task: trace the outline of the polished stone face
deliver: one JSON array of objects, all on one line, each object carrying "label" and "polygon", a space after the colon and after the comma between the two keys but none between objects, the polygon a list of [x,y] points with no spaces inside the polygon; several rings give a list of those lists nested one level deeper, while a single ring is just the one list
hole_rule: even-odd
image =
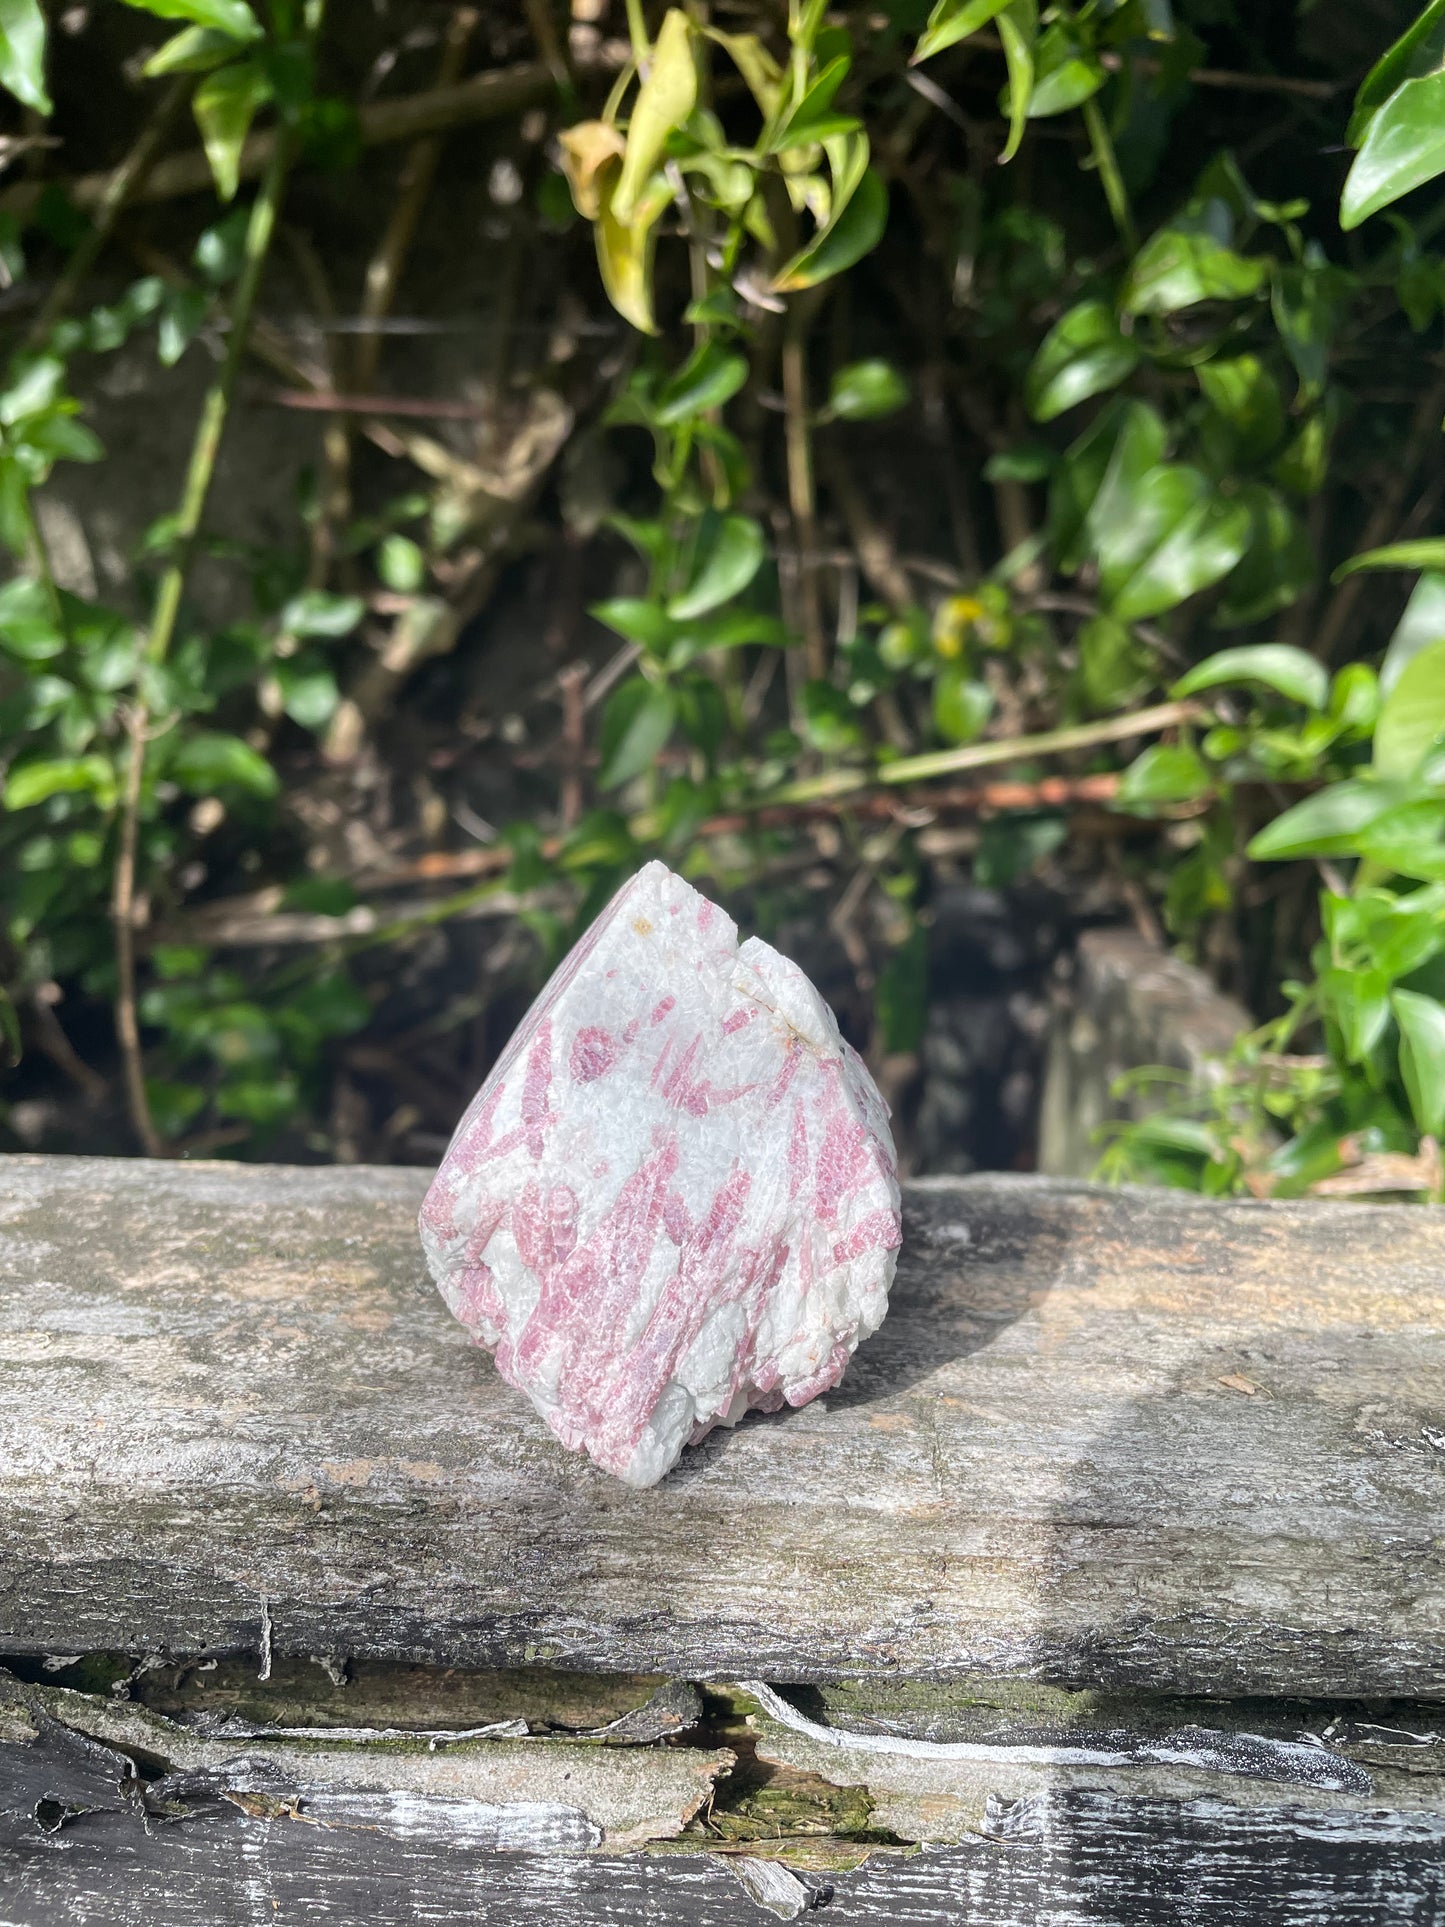
[{"label": "polished stone face", "polygon": [[882,1096],[805,974],[757,937],[740,944],[731,919],[656,861],[624,887],[556,971],[462,1120],[423,1205],[420,1231],[430,1267],[452,1311],[494,1355],[500,1372],[528,1395],[558,1438],[633,1485],[652,1485],[715,1423],[733,1424],[747,1409],[801,1405],[838,1382],[855,1347],[883,1321],[901,1233],[895,1155]]}]

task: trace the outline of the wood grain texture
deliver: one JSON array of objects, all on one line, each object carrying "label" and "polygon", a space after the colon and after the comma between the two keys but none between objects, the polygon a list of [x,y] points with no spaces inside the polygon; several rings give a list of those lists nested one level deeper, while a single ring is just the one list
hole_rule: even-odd
[{"label": "wood grain texture", "polygon": [[835,1395],[710,1439],[654,1491],[632,1493],[559,1448],[450,1319],[425,1279],[413,1225],[425,1174],[402,1170],[187,1166],[15,1157],[0,1169],[0,1652],[238,1652],[348,1654],[439,1664],[529,1664],[788,1682],[851,1677],[1013,1675],[1183,1693],[1445,1698],[1445,1210],[1315,1205],[1233,1205],[1035,1180],[944,1180],[911,1188],[894,1310]]},{"label": "wood grain texture", "polygon": [[[744,1927],[769,1920],[718,1855],[636,1858],[490,1852],[467,1843],[393,1835],[346,1825],[323,1827],[217,1812],[209,1819],[146,1831],[134,1815],[99,1811],[0,1851],[0,1921],[34,1927],[265,1927],[305,1920],[309,1927],[461,1927]],[[910,1856],[877,1855],[854,1873],[804,1876],[831,1927],[932,1927],[965,1920],[975,1927],[1236,1927],[1259,1920],[1291,1927],[1433,1927],[1445,1902],[1445,1827],[1438,1819],[1239,1810],[1207,1802],[1132,1802],[1105,1794],[1070,1794],[993,1807],[988,1834],[962,1846]]]}]

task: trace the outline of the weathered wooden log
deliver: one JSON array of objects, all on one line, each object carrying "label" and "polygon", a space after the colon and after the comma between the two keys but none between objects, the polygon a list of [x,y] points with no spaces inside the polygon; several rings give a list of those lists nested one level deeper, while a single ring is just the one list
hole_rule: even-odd
[{"label": "weathered wooden log", "polygon": [[424,1181],[417,1172],[193,1167],[18,1158],[0,1162],[0,1920],[7,1927],[270,1927],[277,1921],[628,1923],[701,1927],[829,1909],[841,1921],[1029,1927],[1220,1927],[1254,1918],[1345,1927],[1437,1920],[1445,1891],[1445,1602],[1440,1582],[1445,1395],[1445,1211],[1316,1206],[1225,1206],[1069,1184],[983,1179],[914,1186],[892,1316],[827,1401],[708,1439],[657,1489],[633,1493],[561,1450],[451,1321],[424,1278],[412,1222]]},{"label": "weathered wooden log", "polygon": [[450,1319],[424,1276],[413,1225],[423,1174],[404,1170],[240,1168],[12,1157],[4,1162],[0,1318],[0,1652],[357,1654],[443,1665],[551,1664],[722,1679],[1007,1675],[1210,1695],[1445,1696],[1442,1458],[1445,1453],[1445,1210],[1220,1203],[997,1178],[914,1185],[893,1311],[834,1396],[708,1439],[655,1492],[632,1493],[561,1450]]}]

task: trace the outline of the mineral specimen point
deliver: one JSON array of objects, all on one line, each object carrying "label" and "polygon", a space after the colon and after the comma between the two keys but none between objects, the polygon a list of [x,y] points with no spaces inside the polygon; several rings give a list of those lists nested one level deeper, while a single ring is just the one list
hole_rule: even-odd
[{"label": "mineral specimen point", "polygon": [[757,937],[740,944],[728,916],[656,861],[623,887],[556,971],[463,1118],[422,1207],[420,1227],[429,1266],[448,1304],[564,1443],[636,1487],[656,1483],[690,1442],[751,1410],[799,1406],[838,1383],[856,1346],[883,1321],[900,1238],[899,1193],[886,1104],[805,973]]}]

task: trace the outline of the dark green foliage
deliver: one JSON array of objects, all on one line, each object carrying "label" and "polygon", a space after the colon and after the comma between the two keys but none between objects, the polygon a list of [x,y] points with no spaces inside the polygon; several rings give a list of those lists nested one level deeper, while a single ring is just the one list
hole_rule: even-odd
[{"label": "dark green foliage", "polygon": [[[1445,590],[1434,419],[1414,419],[1445,313],[1440,227],[1445,14],[1432,2],[1349,91],[1278,71],[1244,9],[1164,0],[943,0],[866,19],[797,0],[786,10],[618,9],[633,62],[560,112],[525,189],[548,233],[586,222],[625,347],[574,452],[612,450],[632,479],[573,522],[617,567],[590,612],[626,654],[586,717],[585,789],[550,820],[506,825],[487,878],[363,939],[400,946],[496,887],[516,892],[545,962],[647,854],[739,884],[783,860],[810,812],[835,805],[876,901],[875,1048],[916,1051],[927,1007],[926,891],[910,818],[875,843],[844,798],[1002,763],[1024,784],[1056,771],[1119,778],[1113,807],[1135,823],[1123,859],[1183,945],[1257,959],[1249,991],[1270,1017],[1204,1095],[1161,1084],[1160,1112],[1110,1145],[1106,1168],[1209,1188],[1296,1191],[1384,1156],[1418,1160],[1420,1194],[1436,1192],[1445,1084]],[[216,183],[185,278],[148,273],[103,305],[81,293],[11,342],[0,398],[0,538],[15,564],[0,593],[2,1048],[13,1056],[28,1000],[52,981],[125,1004],[110,910],[133,841],[136,885],[160,927],[187,910],[189,865],[212,838],[296,916],[340,919],[368,909],[358,882],[299,870],[287,790],[343,725],[375,652],[418,662],[453,646],[471,502],[443,473],[310,543],[323,509],[297,503],[290,537],[259,553],[186,532],[183,501],[151,528],[124,606],[108,608],[56,585],[34,503],[59,462],[103,463],[123,490],[126,451],[103,449],[74,396],[104,358],[141,339],[168,365],[224,338],[263,235],[242,189],[247,134],[274,125],[302,166],[355,168],[362,124],[330,71],[316,3],[251,8],[244,0],[130,0],[167,25],[144,70],[192,77],[194,120]],[[138,1013],[159,1136],[257,1149],[324,1113],[330,1049],[371,1016],[338,939],[257,979],[206,942],[142,946]],[[1047,864],[1081,864],[1066,814],[1026,796],[980,828],[974,878],[1001,889]],[[227,623],[207,623],[186,595],[162,648],[146,611],[155,578],[201,551],[245,582]],[[0,83],[31,111],[50,111],[44,16],[19,0],[0,16]],[[80,212],[54,192],[0,224],[0,271],[88,243]],[[961,421],[983,451],[945,506],[930,464]],[[1170,698],[1169,727],[1120,757],[1116,716]],[[1230,142],[1214,137],[1194,75],[1229,68]],[[1283,8],[1270,46],[1302,45],[1306,20]],[[1258,960],[1263,907],[1300,879]],[[1411,572],[1419,577],[1391,642],[1387,631]]]}]

